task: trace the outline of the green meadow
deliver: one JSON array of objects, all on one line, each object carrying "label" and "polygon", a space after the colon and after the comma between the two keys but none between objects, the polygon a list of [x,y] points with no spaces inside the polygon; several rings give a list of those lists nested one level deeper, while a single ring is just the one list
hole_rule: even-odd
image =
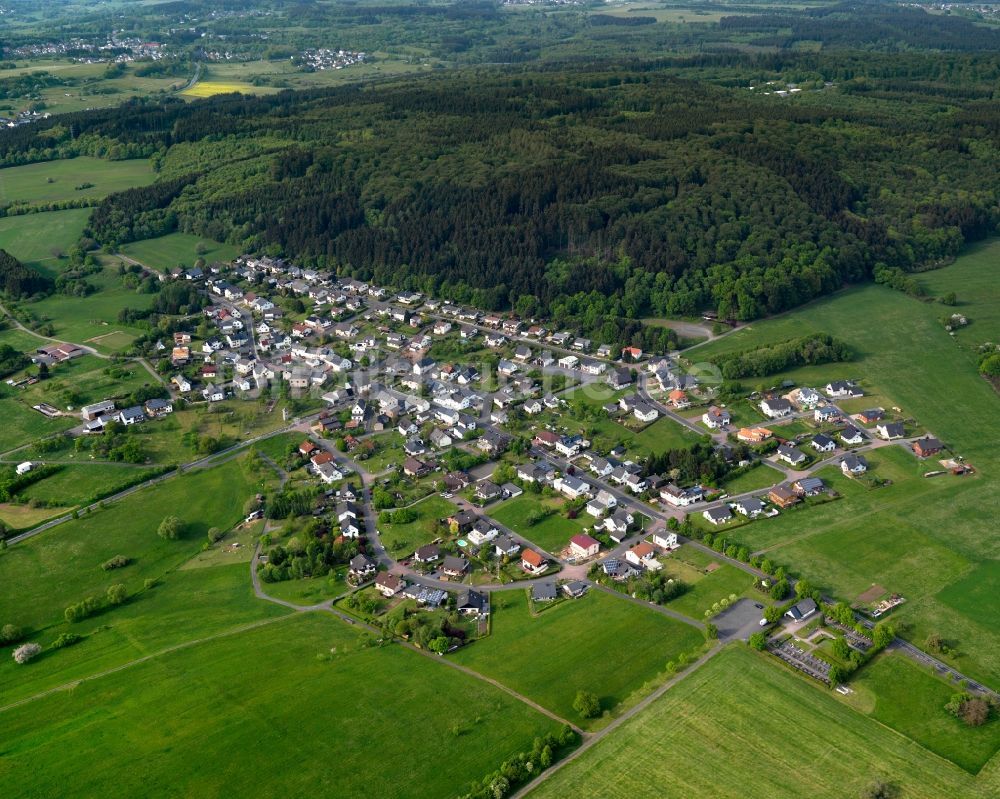
[{"label": "green meadow", "polygon": [[54,276],[62,270],[63,263],[59,256],[66,253],[80,238],[91,212],[90,208],[81,208],[22,215],[0,218],[0,249],[4,249],[20,260],[38,269],[49,276]]},{"label": "green meadow", "polygon": [[863,669],[850,685],[857,693],[848,698],[849,703],[860,708],[868,715],[920,744],[936,754],[975,774],[1000,750],[1000,722],[995,718],[978,728],[972,728],[946,711],[945,706],[957,689],[955,685],[946,683],[903,655],[884,654]]},{"label": "green meadow", "polygon": [[[237,458],[217,467],[189,472],[132,495],[101,510],[84,515],[0,552],[0,583],[6,587],[0,595],[0,620],[30,629],[65,626],[63,612],[66,607],[92,595],[102,594],[110,584],[124,582],[131,594],[142,588],[147,578],[157,579],[189,559],[201,546],[210,527],[227,529],[241,519],[244,502],[252,490],[252,481]],[[164,540],[157,535],[158,524],[167,515],[179,515],[188,525],[180,540]],[[132,559],[134,563],[125,569],[105,572],[100,565],[118,554]]]},{"label": "green meadow", "polygon": [[150,470],[129,464],[117,464],[84,462],[76,464],[64,464],[55,474],[29,486],[16,496],[23,501],[38,501],[53,505],[74,506],[87,503],[100,496],[107,496],[140,479],[153,475]]},{"label": "green meadow", "polygon": [[[884,447],[868,454],[872,473],[892,483],[876,490],[842,477],[833,467],[819,473],[843,497],[839,501],[783,512],[778,518],[761,520],[740,528],[733,536],[849,602],[876,585],[905,596],[908,602],[893,614],[905,635],[919,645],[933,632],[947,640],[953,653],[944,658],[973,677],[1000,686],[1000,628],[994,603],[972,601],[984,562],[1000,559],[1000,535],[988,521],[1000,513],[1000,491],[997,484],[1000,462],[988,420],[1000,417],[1000,396],[977,374],[975,352],[964,344],[973,327],[952,338],[939,321],[947,307],[935,302],[922,302],[883,287],[870,285],[848,289],[789,314],[759,322],[686,353],[691,360],[703,360],[727,351],[746,349],[814,332],[827,332],[849,344],[855,357],[847,363],[802,367],[758,382],[770,386],[785,378],[807,385],[824,385],[833,378],[857,378],[870,398],[851,403],[894,405],[977,467],[977,476],[924,478],[921,474],[938,466],[934,459],[922,463],[903,447]],[[953,274],[956,293],[977,304],[985,324],[991,318],[997,242],[972,249],[952,266],[922,276],[943,293]]]},{"label": "green meadow", "polygon": [[156,176],[148,159],[112,161],[86,156],[43,162],[0,169],[0,204],[24,204],[99,198],[115,192],[152,183]]},{"label": "green meadow", "polygon": [[553,775],[529,796],[533,799],[553,799],[570,795],[623,799],[655,796],[730,799],[770,799],[777,796],[840,799],[860,796],[875,779],[894,786],[895,795],[909,799],[988,799],[1000,791],[1000,777],[994,761],[976,777],[893,729],[850,708],[830,692],[784,668],[770,656],[754,653],[739,644],[725,649],[634,718]]},{"label": "green meadow", "polygon": [[238,255],[238,250],[231,245],[216,242],[185,233],[172,233],[161,237],[126,244],[121,247],[121,252],[148,267],[161,271],[171,269],[178,266],[191,267],[198,258],[204,258],[207,263],[214,261],[230,261]]},{"label": "green meadow", "polygon": [[434,523],[438,520],[446,518],[456,512],[455,506],[449,501],[434,495],[411,507],[417,514],[415,521],[404,523],[379,523],[378,530],[383,544],[390,555],[395,558],[410,557],[417,548],[434,540],[439,534],[434,532]]},{"label": "green meadow", "polygon": [[589,727],[601,722],[582,719],[572,706],[578,690],[596,693],[604,710],[614,713],[645,685],[662,674],[667,663],[682,652],[693,652],[705,641],[701,631],[658,612],[592,588],[583,598],[563,602],[532,617],[524,589],[492,593],[491,634],[452,656],[456,661],[483,673],[520,692],[564,718]]},{"label": "green meadow", "polygon": [[[356,631],[326,614],[301,615],[185,648],[0,712],[5,732],[0,777],[25,797],[110,793],[142,796],[245,795],[273,797],[314,793],[332,796],[376,795],[401,799],[454,796],[514,753],[530,748],[534,738],[556,729],[552,721],[489,684],[399,646],[369,648]],[[142,764],[141,768],[122,767],[129,762]]]}]

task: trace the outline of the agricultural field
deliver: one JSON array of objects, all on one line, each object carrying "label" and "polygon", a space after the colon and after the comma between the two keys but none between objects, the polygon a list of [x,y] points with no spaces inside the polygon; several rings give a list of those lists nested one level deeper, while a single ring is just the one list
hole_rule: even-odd
[{"label": "agricultural field", "polygon": [[[103,593],[109,584],[124,582],[130,593],[141,589],[146,578],[157,579],[186,561],[199,549],[210,526],[226,530],[241,519],[245,500],[252,494],[252,481],[238,458],[217,467],[189,472],[130,496],[105,508],[65,523],[0,553],[0,582],[8,588],[0,598],[0,619],[32,630],[63,625],[63,609],[89,595]],[[183,538],[173,541],[160,538],[156,532],[162,518],[176,514],[188,522]],[[105,572],[100,565],[118,554],[133,559],[135,564],[121,571]]]},{"label": "agricultural field", "polygon": [[0,345],[8,345],[19,351],[27,353],[35,351],[38,347],[46,344],[45,340],[37,336],[11,326],[4,329],[0,329]]},{"label": "agricultural field", "polygon": [[[30,639],[48,647],[60,634],[71,631],[84,637],[71,647],[48,651],[34,661],[30,670],[19,668],[9,656],[0,659],[0,706],[130,662],[186,643],[237,630],[246,625],[274,619],[286,615],[289,611],[276,604],[258,600],[251,591],[248,565],[244,563],[187,568],[202,552],[179,568],[163,574],[152,588],[135,591],[124,604],[72,625],[60,624],[31,634]],[[109,574],[109,582],[123,581],[141,564],[137,562]]]},{"label": "agricultural field", "polygon": [[598,727],[602,720],[582,720],[572,706],[579,689],[597,693],[603,709],[614,713],[665,670],[666,663],[681,653],[699,649],[705,638],[697,629],[655,611],[593,588],[581,599],[563,602],[532,617],[524,589],[492,593],[491,635],[452,655],[458,662],[483,673],[520,692],[564,718]]},{"label": "agricultural field", "polygon": [[165,271],[178,266],[191,267],[198,258],[204,258],[206,262],[221,261],[230,261],[238,255],[238,251],[234,246],[216,242],[189,234],[177,232],[156,238],[123,244],[120,252],[154,270]]},{"label": "agricultural field", "polygon": [[[5,756],[0,772],[5,782],[27,786],[25,795],[42,797],[65,792],[139,792],[146,796],[216,793],[242,793],[264,796],[315,791],[343,796],[371,794],[402,799],[453,795],[556,726],[552,721],[490,685],[399,646],[370,648],[356,631],[325,614],[300,615],[161,655],[123,671],[80,683],[72,692],[59,692],[2,712],[5,732]],[[388,697],[405,697],[388,713],[374,712]],[[121,762],[138,757],[146,764],[142,769],[121,769]],[[442,746],[447,746],[447,768],[441,768]],[[330,769],[331,745],[336,753],[337,769]],[[156,723],[147,716],[149,707],[157,707]],[[255,668],[245,668],[249,656],[255,657]]]},{"label": "agricultural field", "polygon": [[378,530],[383,544],[390,555],[395,558],[401,558],[411,556],[415,549],[434,540],[440,534],[433,531],[436,520],[445,518],[455,513],[456,507],[450,502],[436,495],[427,498],[411,507],[418,515],[414,521],[402,524],[378,523]]},{"label": "agricultural field", "polygon": [[[961,602],[974,569],[985,560],[1000,559],[1000,537],[983,521],[1000,513],[1000,496],[994,472],[1000,464],[994,441],[984,433],[984,420],[1000,415],[1000,398],[976,372],[975,354],[961,342],[971,329],[951,338],[938,320],[948,308],[937,303],[923,303],[881,286],[870,285],[849,289],[781,317],[753,324],[687,353],[697,359],[815,332],[827,332],[847,342],[856,358],[848,363],[804,367],[765,379],[770,386],[785,378],[807,385],[821,385],[836,378],[858,378],[871,397],[853,402],[901,406],[903,414],[943,441],[977,468],[978,476],[922,478],[924,472],[938,467],[936,461],[921,462],[902,447],[884,447],[869,454],[874,473],[893,484],[875,490],[841,477],[831,468],[819,472],[844,498],[839,501],[790,512],[741,527],[734,537],[804,576],[836,596],[852,601],[876,584],[906,597],[907,602],[893,614],[907,637],[919,645],[933,632],[950,641],[951,654],[942,657],[971,676],[992,684],[1000,683],[1000,632],[992,610]],[[991,244],[978,246],[951,266],[930,274],[942,291],[953,268],[965,297],[989,297],[992,291]],[[938,390],[930,389],[926,376],[932,372]]]},{"label": "agricultural field", "polygon": [[[571,537],[589,528],[596,520],[591,516],[582,511],[576,519],[569,519],[563,509],[565,500],[559,496],[544,498],[529,492],[521,496],[504,502],[489,510],[489,515],[500,523],[514,531],[548,552],[556,553],[568,546]],[[528,523],[534,518],[541,518],[535,525]]]},{"label": "agricultural field", "polygon": [[151,471],[140,466],[125,464],[80,463],[62,465],[59,471],[53,475],[31,485],[16,495],[19,500],[27,502],[36,501],[55,506],[75,506],[87,504],[110,495],[151,475]]},{"label": "agricultural field", "polygon": [[182,91],[181,94],[187,97],[196,99],[210,97],[215,95],[238,92],[244,94],[268,94],[279,90],[271,87],[255,86],[248,83],[233,81],[200,80],[194,85]]},{"label": "agricultural field", "polygon": [[79,241],[91,212],[90,208],[80,208],[0,218],[0,249],[4,249],[23,262],[52,277],[62,271],[64,261],[58,256],[65,253]]},{"label": "agricultural field", "polygon": [[730,645],[637,716],[556,773],[530,795],[531,799],[560,799],[568,794],[619,799],[650,796],[650,785],[669,786],[667,796],[710,796],[722,799],[764,799],[777,796],[841,799],[859,796],[876,779],[894,785],[897,795],[909,799],[987,799],[1000,791],[1000,772],[991,763],[977,778],[880,723],[849,708],[828,691],[780,666],[772,657],[753,653],[741,645]]},{"label": "agricultural field", "polygon": [[114,161],[85,156],[74,158],[43,162],[0,169],[0,204],[27,204],[95,198],[101,198],[111,193],[152,183],[156,176],[148,159],[138,159]]},{"label": "agricultural field", "polygon": [[974,775],[1000,750],[1000,721],[995,719],[978,728],[972,728],[946,711],[945,706],[957,689],[920,667],[904,656],[896,654],[883,654],[861,671],[850,683],[856,693],[846,699],[851,705]]}]

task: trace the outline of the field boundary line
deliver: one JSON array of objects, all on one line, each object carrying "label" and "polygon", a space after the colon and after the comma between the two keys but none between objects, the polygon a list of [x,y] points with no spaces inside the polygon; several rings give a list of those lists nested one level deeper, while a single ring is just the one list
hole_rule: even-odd
[{"label": "field boundary line", "polygon": [[608,726],[597,732],[586,736],[583,742],[578,748],[511,795],[511,799],[522,799],[567,764],[574,761],[613,731],[632,718],[662,696],[671,688],[693,673],[726,647],[721,645],[716,645],[692,664],[689,668],[667,681],[648,696],[614,720]]},{"label": "field boundary line", "polygon": [[295,617],[294,612],[253,622],[196,639],[180,643],[102,671],[60,685],[10,703],[0,707],[0,714],[53,694],[73,689],[82,683],[91,681],[111,675],[171,653],[194,646],[245,632],[280,621]]}]

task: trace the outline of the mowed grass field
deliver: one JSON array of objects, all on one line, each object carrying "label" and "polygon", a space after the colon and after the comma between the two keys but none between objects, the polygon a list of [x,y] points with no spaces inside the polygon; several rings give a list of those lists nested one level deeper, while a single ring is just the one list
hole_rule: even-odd
[{"label": "mowed grass field", "polygon": [[51,476],[31,485],[17,494],[17,498],[24,501],[37,500],[54,505],[77,506],[93,500],[100,496],[107,496],[138,479],[150,476],[151,472],[143,467],[126,464],[119,464],[87,462],[83,463],[62,465],[60,470]]},{"label": "mowed grass field", "polygon": [[919,277],[920,282],[931,295],[940,297],[950,292],[955,292],[958,304],[952,307],[942,305],[936,306],[940,316],[950,316],[953,312],[965,315],[969,321],[969,326],[957,328],[956,339],[964,345],[973,348],[986,341],[1000,342],[1000,238],[995,238],[972,246],[951,265],[943,269],[922,273]]},{"label": "mowed grass field", "polygon": [[[0,706],[119,666],[177,645],[241,628],[246,625],[286,615],[289,611],[281,606],[257,599],[251,589],[249,567],[245,562],[196,568],[181,568],[164,574],[153,588],[135,593],[125,604],[73,625],[59,625],[31,635],[30,639],[46,647],[60,634],[70,630],[85,637],[82,641],[70,647],[45,652],[32,662],[31,669],[20,668],[7,653],[0,660]],[[124,582],[141,563],[133,563],[108,577]]]},{"label": "mowed grass field", "polygon": [[701,631],[647,608],[595,589],[578,600],[566,601],[533,617],[529,613],[527,596],[522,588],[505,592],[493,592],[491,602],[493,615],[490,635],[453,655],[456,661],[496,679],[561,716],[583,726],[601,725],[601,720],[583,720],[572,706],[579,689],[597,693],[603,709],[614,712],[645,684],[663,672],[667,662],[682,652],[691,652],[705,641]]},{"label": "mowed grass field", "polygon": [[[90,198],[101,198],[111,193],[152,183],[156,176],[148,159],[113,161],[86,156],[80,156],[75,158],[43,162],[0,169],[0,204],[14,203],[21,204]],[[76,188],[88,183],[93,185],[86,188]]]},{"label": "mowed grass field", "polygon": [[[185,233],[172,233],[161,237],[130,243],[122,246],[121,252],[150,268],[162,271],[179,266],[191,267],[198,258],[204,258],[206,262],[233,260],[239,253],[234,246],[217,242]],[[202,245],[203,253],[199,253],[199,245]]]},{"label": "mowed grass field", "polygon": [[0,219],[0,249],[4,249],[20,260],[38,269],[52,278],[61,271],[63,262],[53,254],[54,250],[65,254],[80,238],[91,212],[89,207],[7,217]]},{"label": "mowed grass field", "polygon": [[863,669],[851,685],[857,694],[848,698],[855,707],[863,706],[867,714],[975,775],[1000,749],[1000,721],[995,719],[978,728],[972,728],[946,711],[945,706],[957,689],[927,671],[905,656],[885,653]]},{"label": "mowed grass field", "polygon": [[[1000,513],[1000,459],[990,421],[1000,417],[1000,396],[977,374],[975,354],[961,340],[971,329],[951,338],[938,320],[948,309],[938,303],[923,303],[878,285],[851,288],[790,314],[753,324],[686,354],[691,360],[706,360],[719,353],[750,348],[814,332],[829,333],[849,343],[856,356],[850,363],[810,366],[758,381],[771,386],[785,378],[807,385],[823,385],[835,378],[859,378],[863,389],[881,404],[900,406],[903,413],[969,460],[978,470],[977,477],[925,479],[919,475],[938,466],[934,458],[922,463],[901,447],[885,447],[868,455],[874,472],[894,484],[872,491],[825,469],[821,475],[844,497],[840,501],[789,513],[740,528],[733,536],[789,567],[840,598],[852,601],[875,584],[905,596],[908,602],[895,613],[908,637],[919,645],[933,632],[947,639],[958,654],[946,659],[971,676],[1000,688],[1000,629],[996,611],[945,592],[954,583],[968,586],[975,567],[986,560],[1000,560],[1000,532],[986,521]],[[953,274],[957,293],[987,299],[996,291],[995,269],[989,268],[995,243],[973,250],[954,265],[932,273],[936,291],[944,292]]]},{"label": "mowed grass field", "polygon": [[[215,468],[192,471],[137,493],[96,512],[68,522],[0,552],[0,619],[31,630],[64,624],[63,609],[88,596],[102,594],[110,584],[124,582],[131,593],[141,589],[146,578],[157,578],[179,566],[199,549],[210,526],[226,530],[241,519],[244,502],[255,488],[253,479],[244,471],[241,460],[235,459]],[[182,539],[173,541],[161,539],[156,531],[164,516],[177,515],[189,523]],[[134,559],[134,565],[107,573],[100,565],[117,554]]]},{"label": "mowed grass field", "polygon": [[[549,552],[556,553],[568,546],[570,538],[588,528],[596,521],[592,516],[582,512],[576,519],[569,519],[563,509],[564,499],[557,497],[544,498],[531,493],[526,493],[521,496],[504,502],[488,511],[489,515],[497,521]],[[551,514],[535,524],[527,524],[530,515],[543,513],[547,510],[553,510]]]},{"label": "mowed grass field", "polygon": [[253,630],[188,647],[0,713],[5,732],[0,778],[26,797],[112,793],[117,795],[170,796],[248,795],[266,797],[313,794],[339,796],[376,795],[401,799],[457,796],[508,757],[530,747],[533,739],[557,728],[551,720],[494,687],[399,646],[366,648],[355,630],[326,614],[308,614],[280,620]]},{"label": "mowed grass field", "polygon": [[898,796],[908,799],[988,799],[1000,791],[1000,773],[994,761],[977,778],[882,724],[851,709],[826,690],[780,666],[774,659],[734,644],[725,649],[634,718],[559,771],[529,795],[533,799],[562,799],[568,795],[620,799],[680,799],[684,797],[712,797],[716,799],[772,799],[776,797],[808,797],[823,799],[858,797],[875,778],[894,785]]}]

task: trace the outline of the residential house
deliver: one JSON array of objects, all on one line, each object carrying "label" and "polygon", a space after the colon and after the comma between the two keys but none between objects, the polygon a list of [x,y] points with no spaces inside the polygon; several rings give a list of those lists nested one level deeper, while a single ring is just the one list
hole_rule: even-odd
[{"label": "residential house", "polygon": [[498,557],[513,557],[518,554],[521,548],[520,544],[508,535],[500,535],[495,539],[494,544],[495,552]]},{"label": "residential house", "polygon": [[375,577],[375,590],[387,598],[395,596],[406,587],[406,583],[402,578],[388,572],[379,572]]},{"label": "residential house", "polygon": [[766,398],[760,404],[761,411],[769,418],[780,418],[790,415],[794,409],[791,403],[786,399],[780,397],[778,398]]},{"label": "residential house", "polygon": [[768,494],[768,500],[774,504],[782,508],[786,508],[799,502],[800,498],[797,492],[790,486],[786,484],[781,484],[771,489]]},{"label": "residential house", "polygon": [[543,573],[548,568],[548,562],[542,555],[535,551],[530,549],[526,549],[521,552],[521,567],[524,572],[535,575]]},{"label": "residential house", "polygon": [[574,599],[582,597],[588,591],[588,586],[585,582],[579,581],[571,581],[562,586],[563,593],[569,597]]},{"label": "residential house", "polygon": [[145,401],[144,407],[146,415],[151,418],[161,417],[169,414],[173,412],[173,406],[171,401],[167,399],[156,398]]},{"label": "residential house", "polygon": [[575,476],[567,475],[555,479],[552,484],[554,489],[570,499],[575,499],[581,497],[591,497],[590,485]]},{"label": "residential house", "polygon": [[884,418],[885,412],[882,408],[865,409],[856,415],[858,420],[865,424],[871,425],[880,421]]},{"label": "residential house", "polygon": [[573,536],[570,540],[569,548],[572,555],[578,558],[585,558],[594,556],[599,552],[600,544],[597,540],[586,534],[581,533]]},{"label": "residential house", "polygon": [[719,506],[704,510],[702,516],[709,522],[714,525],[723,524],[732,520],[733,516],[728,507],[724,506]]},{"label": "residential house", "polygon": [[840,464],[843,473],[848,476],[857,476],[865,473],[868,469],[868,465],[867,461],[863,455],[853,453],[849,453],[841,459]]},{"label": "residential house", "polygon": [[796,447],[785,444],[781,444],[777,450],[777,458],[792,466],[799,466],[803,464],[808,460],[808,456]]},{"label": "residential house", "polygon": [[899,422],[881,422],[876,425],[876,431],[880,438],[887,440],[893,440],[905,437],[905,429],[903,424]]},{"label": "residential house", "polygon": [[625,559],[632,564],[653,571],[658,571],[662,568],[662,564],[657,558],[657,552],[653,545],[647,542],[640,542],[625,552]]},{"label": "residential house", "polygon": [[805,477],[796,481],[792,484],[792,488],[799,494],[805,496],[815,496],[825,490],[826,486],[821,478],[813,477]]},{"label": "residential house", "polygon": [[484,616],[489,614],[489,603],[487,595],[473,589],[466,589],[459,593],[456,600],[456,610],[463,615],[469,615]]},{"label": "residential house", "polygon": [[731,422],[731,414],[727,409],[711,406],[701,417],[702,422],[710,429],[720,429],[728,426]]},{"label": "residential house", "polygon": [[363,554],[359,554],[350,560],[349,565],[349,574],[360,580],[365,580],[373,576],[376,570],[376,563]]},{"label": "residential house", "polygon": [[657,546],[665,550],[671,550],[678,547],[678,537],[677,533],[666,528],[662,528],[652,533],[652,542]]},{"label": "residential house", "polygon": [[489,480],[482,480],[477,485],[474,496],[484,502],[490,502],[500,498],[502,494],[501,488],[495,483]]},{"label": "residential house", "polygon": [[678,410],[685,409],[690,406],[691,403],[686,393],[682,390],[678,388],[670,391],[668,395],[668,401],[671,406]]},{"label": "residential house", "polygon": [[625,388],[632,384],[633,380],[632,374],[630,370],[626,368],[612,370],[607,379],[608,384],[615,390],[620,390]]},{"label": "residential house", "polygon": [[825,406],[814,409],[814,420],[818,423],[831,423],[836,421],[841,418],[841,412],[836,406],[830,405]]},{"label": "residential house", "polygon": [[469,565],[468,561],[464,557],[448,555],[444,559],[442,563],[441,570],[443,574],[451,578],[455,578],[460,577],[465,574],[468,569]]},{"label": "residential house", "polygon": [[542,583],[535,583],[532,587],[532,601],[537,602],[546,602],[553,601],[557,598],[558,594],[555,584],[547,581]]},{"label": "residential house", "polygon": [[759,444],[769,439],[773,436],[773,432],[767,428],[759,427],[749,428],[743,427],[737,433],[737,439],[741,442],[751,444]]},{"label": "residential house", "polygon": [[862,391],[851,381],[838,380],[828,383],[825,388],[826,394],[833,398],[855,398],[864,396]]},{"label": "residential house", "polygon": [[735,510],[739,513],[749,518],[755,518],[765,511],[766,504],[756,497],[747,497],[738,500],[732,504]]},{"label": "residential house", "polygon": [[839,434],[841,439],[845,444],[852,445],[858,445],[863,443],[866,439],[865,434],[858,429],[852,426],[847,426]]},{"label": "residential house", "polygon": [[412,477],[420,477],[426,474],[431,469],[428,465],[422,461],[414,457],[407,457],[403,463],[403,471],[405,475]]},{"label": "residential house", "polygon": [[913,451],[919,457],[924,458],[932,456],[941,452],[943,448],[942,444],[937,438],[926,436],[913,443]]},{"label": "residential house", "polygon": [[413,559],[419,563],[428,563],[436,561],[440,558],[440,547],[436,544],[428,544],[417,549],[414,554]]},{"label": "residential house", "polygon": [[811,440],[811,445],[817,452],[828,453],[833,452],[836,448],[836,442],[831,438],[823,434],[818,434]]}]

